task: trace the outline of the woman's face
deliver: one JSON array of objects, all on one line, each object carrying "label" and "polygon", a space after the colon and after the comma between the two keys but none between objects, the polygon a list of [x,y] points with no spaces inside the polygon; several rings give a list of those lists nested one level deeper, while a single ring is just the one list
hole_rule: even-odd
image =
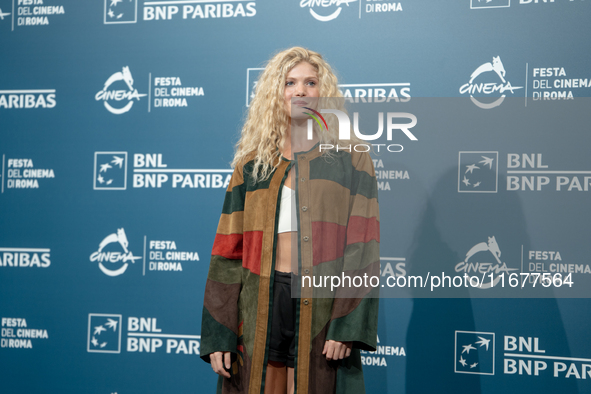
[{"label": "woman's face", "polygon": [[[291,69],[286,76],[284,91],[284,101],[285,109],[289,117],[292,118],[292,107],[297,108],[307,107],[312,108],[316,107],[317,101],[315,98],[319,97],[319,90],[317,73],[315,68],[309,63],[302,61]],[[309,116],[302,113],[310,111],[303,109],[294,113],[293,116],[297,118],[306,118]]]}]

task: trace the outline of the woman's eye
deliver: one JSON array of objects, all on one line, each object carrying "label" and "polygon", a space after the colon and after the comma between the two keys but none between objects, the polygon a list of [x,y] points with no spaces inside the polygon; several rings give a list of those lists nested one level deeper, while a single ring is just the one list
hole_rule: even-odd
[{"label": "woman's eye", "polygon": [[309,81],[308,84],[311,86],[315,86],[316,84],[317,83],[313,81]]},{"label": "woman's eye", "polygon": [[286,84],[286,86],[290,86],[294,84],[293,83],[292,81],[287,81]]}]

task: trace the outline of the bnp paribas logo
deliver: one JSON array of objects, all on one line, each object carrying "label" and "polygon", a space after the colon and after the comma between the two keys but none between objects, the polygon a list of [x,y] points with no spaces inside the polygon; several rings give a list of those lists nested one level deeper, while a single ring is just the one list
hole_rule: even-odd
[{"label": "bnp paribas logo", "polygon": [[473,9],[480,9],[499,8],[503,8],[510,7],[510,0],[471,0],[470,3],[470,8]]},{"label": "bnp paribas logo", "polygon": [[471,193],[496,193],[498,190],[498,151],[460,151],[458,161],[458,192]]},{"label": "bnp paribas logo", "polygon": [[122,315],[106,314],[90,313],[88,319],[88,327],[87,352],[104,353],[120,353],[121,349],[121,329]]},{"label": "bnp paribas logo", "polygon": [[495,334],[488,332],[455,331],[455,336],[454,373],[461,373],[485,375],[494,375],[495,351]]},{"label": "bnp paribas logo", "polygon": [[125,190],[127,186],[127,152],[118,151],[106,152],[95,152],[94,159],[94,167],[93,190]]},{"label": "bnp paribas logo", "polygon": [[137,23],[137,0],[105,0],[104,13],[104,24],[112,24],[133,23]]}]

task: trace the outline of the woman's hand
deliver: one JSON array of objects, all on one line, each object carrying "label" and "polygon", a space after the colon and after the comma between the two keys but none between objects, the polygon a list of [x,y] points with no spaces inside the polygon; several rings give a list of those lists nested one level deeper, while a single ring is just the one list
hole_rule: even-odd
[{"label": "woman's hand", "polygon": [[331,340],[325,342],[324,348],[322,354],[325,355],[327,360],[336,360],[345,358],[350,356],[352,346],[352,342],[342,342]]},{"label": "woman's hand", "polygon": [[[210,354],[210,360],[212,368],[214,372],[226,378],[230,378],[230,374],[226,369],[231,369],[231,352],[215,352]],[[224,363],[226,368],[224,370]]]}]

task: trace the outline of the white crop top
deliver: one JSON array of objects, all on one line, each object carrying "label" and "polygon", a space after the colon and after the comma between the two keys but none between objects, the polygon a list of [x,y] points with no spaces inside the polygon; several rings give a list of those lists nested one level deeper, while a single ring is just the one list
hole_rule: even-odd
[{"label": "white crop top", "polygon": [[295,216],[295,190],[292,189],[284,185],[282,189],[280,208],[279,216],[278,229],[278,233],[290,232],[292,231],[297,232],[297,220]]}]

